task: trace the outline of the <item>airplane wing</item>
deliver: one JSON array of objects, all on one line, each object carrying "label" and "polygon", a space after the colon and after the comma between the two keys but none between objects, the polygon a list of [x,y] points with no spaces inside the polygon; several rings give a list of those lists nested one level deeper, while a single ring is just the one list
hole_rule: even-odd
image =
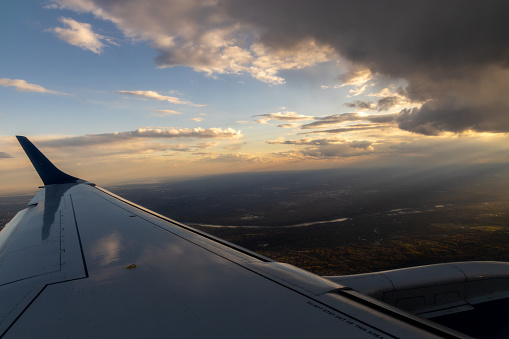
[{"label": "airplane wing", "polygon": [[434,337],[457,338],[465,336],[448,328],[418,317],[346,287],[293,266],[275,261],[170,219],[125,200],[89,182],[71,176],[59,170],[26,137],[17,137],[45,185],[24,210],[20,211],[0,233],[0,337],[5,338],[42,337],[61,338],[129,338],[152,337],[199,338],[274,338],[331,337],[354,338],[427,338]]}]

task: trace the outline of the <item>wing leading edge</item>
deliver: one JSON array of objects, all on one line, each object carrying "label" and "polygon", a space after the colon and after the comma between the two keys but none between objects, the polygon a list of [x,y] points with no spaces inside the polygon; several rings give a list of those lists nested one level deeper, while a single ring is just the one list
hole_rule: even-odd
[{"label": "wing leading edge", "polygon": [[[33,336],[58,337],[240,337],[244,338],[334,336],[353,338],[432,337],[459,338],[461,334],[414,316],[328,280],[292,266],[273,261],[147,210],[71,176],[72,180],[64,176],[63,182],[44,181],[46,186],[0,233],[0,333],[4,338]],[[32,145],[27,147],[44,172],[49,160]]]}]

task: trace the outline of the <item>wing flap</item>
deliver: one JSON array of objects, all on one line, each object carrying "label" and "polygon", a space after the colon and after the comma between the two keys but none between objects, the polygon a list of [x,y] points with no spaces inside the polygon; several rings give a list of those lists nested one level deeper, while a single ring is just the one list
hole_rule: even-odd
[{"label": "wing flap", "polygon": [[4,333],[44,289],[47,285],[86,277],[86,271],[80,250],[80,244],[73,213],[64,193],[74,185],[68,184],[59,186],[55,185],[44,188],[38,195],[38,203],[30,205],[6,226],[7,233],[1,232],[2,238],[0,245],[0,301],[0,333]]}]

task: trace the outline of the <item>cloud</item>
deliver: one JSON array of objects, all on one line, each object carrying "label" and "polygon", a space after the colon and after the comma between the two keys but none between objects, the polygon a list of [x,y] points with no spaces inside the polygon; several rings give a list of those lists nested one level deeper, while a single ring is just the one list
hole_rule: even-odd
[{"label": "cloud", "polygon": [[349,103],[345,103],[345,107],[346,106],[350,108],[356,108],[360,110],[371,110],[375,108],[375,104],[373,102],[369,101],[363,101],[357,100]]},{"label": "cloud", "polygon": [[363,140],[355,140],[357,141],[352,141],[348,143],[349,146],[353,148],[355,148],[367,150],[373,150],[373,146],[372,148],[373,143],[369,141]]},{"label": "cloud", "polygon": [[302,125],[295,123],[290,123],[286,124],[281,124],[276,127],[285,128],[294,128],[299,127]]},{"label": "cloud", "polygon": [[283,140],[285,139],[277,140],[270,140],[266,142],[269,144],[280,144],[301,145],[321,145],[340,144],[345,143],[345,139],[339,138],[326,138],[322,139],[302,138],[304,139],[294,140]]},{"label": "cloud", "polygon": [[297,140],[270,140],[266,142],[269,144],[275,144],[298,145],[312,145],[316,146],[335,145],[346,145],[352,148],[357,148],[372,151],[372,142],[364,140],[358,141],[360,140],[348,141],[342,138],[326,138],[320,139],[304,138]]},{"label": "cloud", "polygon": [[373,123],[381,123],[379,124],[387,123],[391,123],[397,120],[397,116],[398,118],[399,114],[381,114],[379,115],[371,115],[367,116],[367,120]]},{"label": "cloud", "polygon": [[178,144],[180,145],[172,145],[168,147],[168,150],[180,152],[189,152],[193,149],[191,147],[184,145]]},{"label": "cloud", "polygon": [[305,38],[283,48],[259,43],[260,32],[253,25],[245,23],[228,13],[228,1],[220,0],[203,1],[195,0],[182,1],[178,0],[147,0],[142,2],[131,0],[123,1],[121,6],[112,1],[104,0],[87,0],[83,1],[67,0],[53,0],[57,7],[76,11],[93,13],[97,17],[114,22],[126,37],[136,41],[148,41],[158,53],[155,62],[160,67],[187,66],[209,75],[222,74],[248,74],[261,81],[273,84],[285,84],[285,79],[278,74],[282,70],[305,68],[332,59],[335,51],[326,44],[321,43],[312,38]]},{"label": "cloud", "polygon": [[195,147],[198,149],[209,149],[213,147],[217,146],[218,143],[216,142],[204,142],[206,143],[201,143],[194,146]]},{"label": "cloud", "polygon": [[[459,132],[471,130],[479,132],[509,132],[509,97],[504,89],[509,88],[509,72],[507,68],[507,37],[505,32],[509,31],[509,23],[500,13],[509,12],[509,3],[505,1],[494,1],[488,6],[475,0],[438,2],[422,0],[408,2],[402,1],[374,4],[369,1],[324,0],[320,2],[320,7],[306,0],[284,0],[275,2],[264,0],[254,2],[238,0],[226,3],[230,15],[260,31],[260,42],[268,46],[292,46],[303,39],[311,37],[320,43],[329,45],[341,56],[358,69],[368,69],[371,74],[406,80],[408,84],[406,94],[409,100],[427,102],[423,107],[409,114],[404,113],[399,127],[417,133],[438,134],[446,131]],[[366,82],[367,78],[360,77],[357,82],[357,71],[344,74],[341,79],[346,84]]]},{"label": "cloud", "polygon": [[22,92],[35,92],[40,93],[61,94],[66,94],[60,92],[49,90],[39,85],[32,84],[28,83],[24,80],[18,79],[11,79],[3,78],[1,79],[0,80],[0,85],[6,87],[15,87],[16,90]]},{"label": "cloud", "polygon": [[371,154],[372,150],[368,149],[352,147],[350,145],[342,144],[336,145],[327,145],[314,148],[307,148],[301,151],[302,154],[308,157],[313,158],[323,159],[338,158],[345,158],[366,155]]},{"label": "cloud", "polygon": [[14,158],[8,154],[4,152],[0,152],[0,159],[10,158]]},{"label": "cloud", "polygon": [[243,136],[240,130],[235,130],[231,128],[224,129],[218,128],[210,128],[206,129],[199,127],[195,128],[141,128],[135,131],[129,132],[115,133],[110,135],[117,135],[121,134],[131,136],[129,137],[158,138],[202,138],[225,139],[235,139],[240,138]]},{"label": "cloud", "polygon": [[190,119],[194,121],[197,122],[201,122],[204,118],[199,117],[195,117],[195,118]]},{"label": "cloud", "polygon": [[257,120],[255,121],[261,124],[265,124],[269,122],[268,121],[272,120],[285,121],[302,121],[315,119],[315,117],[310,116],[300,115],[294,112],[287,111],[283,112],[272,113],[266,114],[256,115],[253,117],[265,117]]},{"label": "cloud", "polygon": [[302,125],[301,129],[312,129],[324,126],[328,126],[342,123],[346,122],[353,121],[365,120],[366,119],[357,113],[343,113],[339,114],[316,118],[317,121],[303,125]]},{"label": "cloud", "polygon": [[157,113],[155,115],[162,117],[172,115],[179,115],[183,113],[178,111],[172,110],[155,110],[153,111]]},{"label": "cloud", "polygon": [[267,141],[268,144],[279,144],[305,146],[312,146],[310,147],[306,147],[298,151],[292,151],[291,154],[299,153],[308,158],[326,159],[335,158],[343,158],[371,154],[374,150],[372,142],[364,140],[356,140],[350,141],[340,138],[324,138],[320,139],[304,138],[297,140],[275,140]]},{"label": "cloud", "polygon": [[364,86],[359,86],[353,89],[349,90],[349,94],[350,93],[347,97],[351,97],[356,96],[363,94],[366,90],[367,89],[367,85],[362,85]]},{"label": "cloud", "polygon": [[[345,106],[352,108],[357,108],[360,110],[373,110],[375,109],[379,111],[387,111],[394,108],[394,107],[411,104],[411,102],[406,98],[400,95],[391,95],[393,96],[388,96],[378,99],[376,104],[371,101],[363,101],[357,100],[349,103],[345,103]],[[419,103],[415,103],[416,105],[420,105]]]},{"label": "cloud", "polygon": [[[438,135],[448,131],[458,133],[469,131],[482,132],[505,133],[509,132],[509,97],[505,93],[509,85],[509,69],[499,66],[493,66],[483,69],[471,70],[467,79],[441,79],[437,81],[430,79],[425,75],[419,80],[432,98],[428,100],[420,107],[402,110],[398,122],[400,128],[417,133],[428,135]],[[422,92],[411,86],[406,90],[409,97],[415,97],[422,100],[426,99]]]},{"label": "cloud", "polygon": [[338,76],[337,80],[341,82],[341,86],[351,85],[354,86],[362,86],[373,79],[373,75],[369,69],[360,67],[351,67],[348,71]]},{"label": "cloud", "polygon": [[197,145],[190,145],[192,146],[179,144],[175,145],[169,145],[165,147],[165,150],[181,152],[195,152],[199,150],[208,149],[213,147],[217,145],[217,143],[201,143]]},{"label": "cloud", "polygon": [[55,33],[58,38],[72,45],[82,48],[82,49],[91,51],[97,54],[101,54],[104,47],[107,46],[102,42],[105,41],[111,44],[115,44],[112,39],[107,37],[93,32],[91,25],[87,23],[80,23],[70,18],[60,17],[59,21],[63,23],[66,28],[58,27],[48,30]]},{"label": "cloud", "polygon": [[335,85],[334,88],[339,88],[345,86],[354,86],[354,88],[349,90],[350,94],[346,97],[351,97],[360,95],[364,93],[368,87],[368,83],[373,79],[373,75],[369,69],[363,67],[359,67],[352,64],[349,68],[348,71],[338,76],[337,79],[341,84],[339,85]]},{"label": "cloud", "polygon": [[296,69],[300,69],[330,60],[334,54],[332,49],[328,46],[319,44],[313,39],[305,39],[288,49],[277,49],[269,48],[261,44],[253,44],[250,48],[255,58],[251,65],[247,64],[242,71],[250,74],[255,78],[261,81],[274,84],[281,84],[285,83],[285,79],[277,75],[280,70]]},{"label": "cloud", "polygon": [[268,121],[270,121],[270,119],[259,119],[255,120],[256,123],[261,124],[268,124]]},{"label": "cloud", "polygon": [[209,162],[232,163],[238,162],[241,163],[260,163],[271,162],[268,160],[251,154],[243,153],[229,153],[227,154],[211,154],[205,157],[203,160]]},{"label": "cloud", "polygon": [[242,142],[238,143],[232,143],[228,145],[222,147],[223,149],[232,150],[236,151],[242,148],[246,143],[247,142]]},{"label": "cloud", "polygon": [[[345,123],[355,121],[369,121],[369,122],[382,124],[383,123],[390,123],[394,121],[398,117],[394,114],[372,115],[362,115],[358,113],[342,113],[323,117],[319,117],[315,118],[316,122],[309,123],[301,126],[301,129],[311,129]],[[374,128],[376,126],[371,126]]]},{"label": "cloud", "polygon": [[231,128],[222,129],[220,128],[211,128],[205,129],[200,127],[196,128],[176,128],[167,127],[163,128],[140,128],[133,131],[98,134],[93,134],[82,136],[70,137],[41,141],[37,142],[42,146],[49,147],[77,147],[98,145],[107,144],[118,142],[123,142],[137,138],[160,138],[164,139],[185,138],[191,138],[230,139],[237,139],[243,136],[240,130],[235,130]]},{"label": "cloud", "polygon": [[[175,104],[189,105],[198,107],[202,107],[206,105],[194,104],[188,101],[182,100],[176,97],[162,95],[154,91],[133,91],[121,90],[117,93],[125,94],[139,98],[146,99],[161,101],[166,101]],[[164,110],[160,110],[156,112],[174,112],[176,111]]]},{"label": "cloud", "polygon": [[362,124],[356,124],[358,125],[354,125],[351,127],[346,127],[333,129],[325,130],[318,130],[306,132],[298,133],[302,135],[305,134],[338,134],[343,133],[354,132],[363,130],[376,129],[380,128],[380,127],[376,125]]},{"label": "cloud", "polygon": [[[435,105],[431,104],[424,104],[421,108],[405,109],[398,115],[397,120],[398,126],[402,129],[426,135],[434,136],[442,134],[445,130],[459,133],[470,130],[506,133],[509,126],[509,116],[505,116],[505,111],[508,107],[498,106],[500,107],[482,106],[472,107],[461,105],[462,106],[448,105]],[[486,120],[484,116],[479,115],[479,111],[484,112],[488,115],[492,116],[492,120]]]},{"label": "cloud", "polygon": [[401,100],[399,97],[395,96],[391,96],[389,97],[385,97],[381,99],[379,99],[377,103],[377,107],[378,111],[386,111],[397,105],[401,104]]},{"label": "cloud", "polygon": [[[159,67],[187,66],[208,74],[248,74],[257,79],[272,84],[285,83],[280,71],[313,66],[323,61],[342,59],[350,69],[339,77],[343,85],[357,86],[351,94],[360,93],[366,84],[379,76],[407,83],[404,96],[413,102],[424,102],[424,106],[410,113],[402,112],[400,128],[417,133],[439,134],[448,131],[509,132],[509,97],[506,93],[509,83],[507,36],[509,22],[501,13],[509,13],[509,1],[495,0],[488,5],[476,0],[429,1],[425,0],[405,1],[399,0],[383,3],[361,0],[322,0],[319,6],[308,0],[212,0],[208,1],[152,0],[143,1],[127,0],[120,5],[114,0],[53,0],[61,8],[91,13],[105,20],[112,21],[129,39],[149,42],[158,53],[156,62]],[[387,100],[380,105],[381,111],[394,104]]]}]

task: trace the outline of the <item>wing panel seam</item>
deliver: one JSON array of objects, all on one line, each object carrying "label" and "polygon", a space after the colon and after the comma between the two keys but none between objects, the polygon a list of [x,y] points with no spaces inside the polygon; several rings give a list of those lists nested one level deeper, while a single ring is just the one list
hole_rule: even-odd
[{"label": "wing panel seam", "polygon": [[[77,278],[69,279],[45,284],[41,289],[26,306],[20,313],[12,322],[0,336],[2,339],[9,330],[25,312],[32,304],[42,293],[46,288],[46,286],[59,284],[77,280],[85,279],[89,277],[89,275],[81,239],[75,211],[74,204],[72,197],[72,195],[70,195],[71,204],[72,208],[74,221],[81,253],[85,275],[85,276]],[[17,280],[19,281],[28,279],[34,277],[28,277],[28,278]],[[62,270],[58,270],[53,272],[47,272],[52,273],[57,272]]]},{"label": "wing panel seam", "polygon": [[37,299],[47,287],[51,285],[55,285],[72,281],[84,279],[88,277],[89,276],[85,277],[82,277],[65,280],[56,282],[50,283],[45,284],[37,294],[26,306],[20,313],[12,322],[0,336],[0,338],[3,338],[17,321],[25,312]]},{"label": "wing panel seam", "polygon": [[[290,286],[284,284],[265,275],[228,258],[173,232],[141,216],[137,216],[147,222],[164,231],[172,234],[222,258],[257,275],[275,283],[305,297],[354,320],[389,336],[394,337],[393,335],[370,324],[346,313],[340,310],[310,296]],[[458,336],[435,327],[432,325],[393,311],[360,298],[346,293],[337,293],[337,294],[362,305],[374,308],[380,313],[391,316],[405,323],[431,333],[447,338],[458,338]],[[131,206],[141,210],[168,222],[202,236],[201,232],[193,232],[192,228],[189,229],[183,225],[149,210],[114,195],[108,194],[109,192],[96,187],[99,190]],[[116,206],[124,210],[130,212],[122,206],[110,201]],[[228,246],[227,247],[238,250],[236,247]],[[212,237],[215,242],[223,244]],[[98,196],[108,201],[106,198],[96,194]],[[208,236],[204,238],[210,239]],[[238,251],[244,253],[243,251]]]},{"label": "wing panel seam", "polygon": [[[145,208],[120,197],[110,192],[99,187],[94,187],[104,193],[135,208],[136,208],[158,218],[171,223],[174,225],[196,234],[232,249],[234,249],[242,253],[255,258],[264,262],[273,262],[273,260],[246,249],[213,236],[204,232],[178,222]],[[125,210],[127,210],[121,206],[115,203],[115,205]],[[100,196],[101,195],[95,194],[100,197],[106,200],[105,198]]]},{"label": "wing panel seam", "polygon": [[85,273],[85,278],[89,277],[88,269],[85,256],[84,253],[83,247],[78,225],[76,217],[76,215],[72,194],[69,194],[70,199],[72,208],[74,221],[78,239],[79,247],[80,245],[80,250],[84,267]]}]

